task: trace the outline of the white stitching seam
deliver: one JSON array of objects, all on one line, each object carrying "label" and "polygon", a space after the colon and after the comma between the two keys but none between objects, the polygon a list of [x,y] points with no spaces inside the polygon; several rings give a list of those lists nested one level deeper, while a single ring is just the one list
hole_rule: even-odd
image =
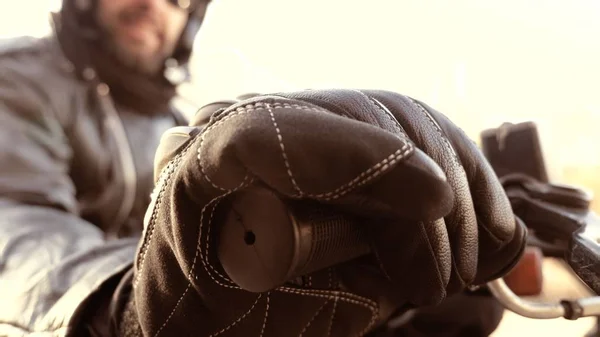
[{"label": "white stitching seam", "polygon": [[[411,143],[405,143],[400,149],[379,163],[362,173],[351,181],[339,187],[333,191],[319,194],[310,194],[306,196],[327,200],[332,200],[338,198],[351,191],[352,188],[360,186],[382,174],[393,165],[411,153],[415,149]],[[263,104],[257,103],[237,108],[217,122],[209,127],[201,136],[201,148],[204,137],[214,128],[231,118],[248,112],[264,110]],[[329,113],[328,111],[311,107],[292,104],[283,104],[275,103],[267,106],[268,111],[276,109],[291,108],[295,108],[319,112],[324,112]],[[200,165],[203,175],[210,181],[202,165]],[[215,188],[227,191],[225,188],[213,185]],[[374,176],[367,176],[372,173]],[[379,170],[376,172],[372,171]]]},{"label": "white stitching seam", "polygon": [[[218,201],[227,195],[222,195],[214,198],[204,206],[201,212],[200,228],[199,231],[198,245],[197,245],[195,257],[188,273],[188,284],[186,288],[175,305],[173,309],[170,314],[162,325],[160,329],[155,333],[154,337],[157,337],[171,319],[178,306],[181,302],[191,286],[192,280],[193,271],[195,267],[196,263],[196,258],[200,249],[200,255],[202,256],[201,246],[202,230],[203,218],[206,210],[209,205],[216,201],[217,202],[213,208],[211,214],[211,218],[212,220],[212,215],[217,206]],[[239,289],[239,287],[228,286],[222,284],[216,280],[211,276],[212,279],[218,284],[222,286],[231,288],[235,289]],[[236,321],[229,326],[231,326],[238,323]],[[254,306],[248,311],[248,313],[252,311]],[[205,263],[201,256],[201,260],[203,264]],[[205,264],[206,271],[210,274]]]},{"label": "white stitching seam", "polygon": [[362,91],[358,90],[351,90],[360,94],[365,97],[382,113],[387,116],[389,120],[393,123],[396,128],[396,130],[401,137],[406,138],[407,137],[400,124],[396,118],[386,106],[378,100]]},{"label": "white stitching seam", "polygon": [[268,318],[269,311],[270,305],[270,293],[271,295],[270,291],[267,295],[266,302],[265,314],[262,327],[261,330],[260,336],[258,337],[263,337]]},{"label": "white stitching seam", "polygon": [[363,172],[351,181],[345,184],[333,191],[319,194],[312,194],[307,196],[327,200],[336,199],[350,192],[353,188],[361,186],[385,172],[398,162],[408,155],[412,153],[414,149],[413,145],[409,143],[405,143],[401,148],[383,160],[367,170]]},{"label": "white stitching seam", "polygon": [[441,128],[435,120],[427,110],[420,104],[419,103],[414,101],[415,100],[410,100],[413,104],[419,108],[419,109],[433,126],[436,131],[437,131],[444,143],[448,149],[453,155],[454,160],[462,167],[462,165],[453,147],[448,139],[444,134]]},{"label": "white stitching seam", "polygon": [[275,118],[274,112],[273,111],[269,104],[266,104],[267,108],[269,112],[273,125],[276,131],[278,140],[282,153],[283,160],[287,170],[287,173],[295,190],[297,191],[299,196],[304,195],[293,176],[291,169],[290,162],[289,164],[289,159],[286,153],[285,148],[283,141],[283,137]]},{"label": "white stitching seam", "polygon": [[[462,173],[466,174],[463,166],[457,154],[449,140],[445,135],[438,123],[425,107],[416,101],[411,99],[410,101],[419,108],[436,130],[440,136],[444,143],[444,144],[453,156],[453,158],[458,165]],[[452,266],[456,268],[456,259],[454,259],[454,253],[453,255],[452,262]],[[460,282],[464,283],[462,276],[458,273],[456,274],[460,281]]]},{"label": "white stitching seam", "polygon": [[[232,111],[225,115],[222,115],[221,119],[204,131],[201,136],[197,152],[198,154],[197,158],[203,177],[216,189],[226,192],[226,194],[216,198],[221,198],[238,190],[251,183],[252,181],[246,183],[246,181],[249,177],[249,173],[246,171],[246,175],[240,184],[235,189],[228,189],[215,184],[210,178],[206,172],[202,164],[201,157],[205,138],[208,133],[217,126],[224,123],[227,120],[246,111],[250,111],[250,109],[243,111],[238,109]],[[224,276],[218,271],[208,262],[208,258],[204,255],[201,246],[202,230],[204,213],[205,209],[203,209],[201,215],[201,224],[200,235],[196,252],[196,256],[200,251],[201,261],[205,270],[214,282],[224,287],[235,289],[240,289],[231,280]],[[209,220],[209,226],[207,235],[209,238],[210,234],[212,220],[216,206],[214,207],[211,212]],[[214,278],[213,273],[217,275],[223,282],[229,284],[223,284]],[[210,246],[208,238],[206,241],[206,251],[209,251]]]},{"label": "white stitching seam", "polygon": [[335,298],[334,303],[332,311],[330,318],[330,322],[329,323],[327,337],[331,336],[331,334],[333,323],[335,316],[338,303],[338,297]]},{"label": "white stitching seam", "polygon": [[259,301],[262,297],[262,294],[259,294],[257,298],[251,307],[246,313],[239,317],[232,323],[226,327],[213,334],[209,335],[209,337],[214,337],[220,335],[225,332],[227,331],[239,323],[247,317],[253,310],[256,306]]},{"label": "white stitching seam", "polygon": [[158,183],[154,191],[158,190],[158,194],[157,194],[151,217],[148,224],[147,233],[148,238],[143,244],[140,250],[140,255],[138,259],[139,266],[133,283],[133,287],[136,288],[143,270],[146,254],[150,246],[154,232],[156,219],[158,210],[162,202],[162,198],[173,173],[175,172],[175,168],[179,165],[184,155],[191,147],[194,141],[190,141],[188,145],[181,150],[179,154],[175,156],[163,170],[160,175]]},{"label": "white stitching seam", "polygon": [[374,325],[379,313],[377,303],[371,300],[351,293],[336,291],[310,290],[298,289],[286,287],[281,287],[276,289],[276,291],[281,292],[312,297],[323,298],[331,300],[338,300],[350,304],[354,304],[364,308],[371,312],[371,319],[369,323],[359,335],[362,336]]},{"label": "white stitching seam", "polygon": [[[427,242],[427,247],[431,255],[435,255],[434,250],[430,239],[425,228],[425,224],[423,222],[419,222],[419,226],[421,233],[426,240]],[[439,264],[435,263],[438,284],[440,288],[444,291],[444,296],[446,292],[445,288],[446,284],[443,279],[442,281],[441,274]],[[454,260],[454,257],[452,256],[452,260]]]},{"label": "white stitching seam", "polygon": [[357,301],[363,301],[364,307],[370,310],[377,310],[377,303],[374,301],[360,296],[355,294],[342,291],[331,291],[315,289],[301,289],[284,286],[283,287],[277,288],[276,291],[286,293],[302,295],[307,295],[313,297],[325,298],[333,300],[338,296],[341,301],[349,303],[358,304]]},{"label": "white stitching seam", "polygon": [[189,290],[192,284],[188,282],[188,284],[185,289],[183,293],[175,305],[171,312],[165,321],[157,331],[154,336],[157,337],[160,333],[166,326],[174,314],[179,305]]},{"label": "white stitching seam", "polygon": [[[193,273],[197,260],[198,253],[200,252],[201,258],[206,270],[206,264],[204,264],[204,259],[202,259],[201,241],[202,235],[202,225],[205,212],[208,206],[217,201],[211,212],[209,223],[210,223],[219,200],[226,196],[227,194],[224,195],[218,196],[213,199],[204,206],[201,212],[199,235],[198,242],[194,258],[188,274],[188,280],[189,282],[170,314],[154,336],[158,336],[173,316],[177,308],[189,290],[193,281]],[[231,193],[238,189],[243,187],[248,179],[249,175],[247,174],[237,188],[230,191],[229,193]],[[177,162],[177,165],[183,156],[195,141],[191,142],[182,152]],[[162,194],[158,194],[156,204],[158,205],[162,198]],[[170,175],[168,175],[165,183],[165,187],[169,181]],[[239,287],[237,287],[222,285],[230,288],[239,289]],[[207,269],[207,273],[211,274]],[[207,248],[208,246],[208,239],[207,241]],[[215,282],[219,283],[213,278]],[[251,182],[254,179],[250,179]],[[201,138],[200,142],[202,142]]]},{"label": "white stitching seam", "polygon": [[[205,137],[211,130],[232,118],[247,113],[264,110],[266,106],[270,111],[273,109],[284,109],[291,108],[317,112],[330,113],[323,109],[295,104],[283,103],[277,103],[269,104],[257,103],[255,104],[251,104],[239,107],[221,116],[221,119],[210,126],[202,133],[198,150],[198,154],[200,154]],[[215,188],[224,191],[230,192],[229,190],[218,185],[213,182],[205,171],[203,166],[200,162],[200,168],[203,175],[208,182]],[[200,155],[197,159],[200,161]]]},{"label": "white stitching seam", "polygon": [[[212,226],[212,222],[216,205],[212,209],[209,217],[208,226],[205,243],[205,249],[206,255],[201,248],[202,234],[201,235],[204,225],[204,213],[205,209],[203,209],[201,217],[200,228],[200,233],[196,253],[200,252],[201,261],[205,270],[214,282],[224,287],[235,289],[239,289],[239,287],[233,282],[228,278],[224,276],[217,270],[213,266],[208,259],[208,253],[210,250],[210,237]],[[235,189],[222,196],[218,197],[220,199],[252,183],[254,179],[250,179],[250,181],[246,182],[249,176],[247,175],[239,186]],[[223,282],[229,284],[224,284],[218,281],[213,275],[211,271],[215,273]]]},{"label": "white stitching seam", "polygon": [[396,130],[400,136],[406,139],[408,138],[400,124],[396,118],[386,106],[378,100],[372,97],[368,96],[371,101],[377,108],[379,110],[387,116],[394,125],[396,129]]},{"label": "white stitching seam", "polygon": [[308,322],[300,333],[298,337],[302,337],[304,333],[305,333],[312,323],[319,315],[327,304],[331,301],[330,300],[326,300],[319,308]]}]

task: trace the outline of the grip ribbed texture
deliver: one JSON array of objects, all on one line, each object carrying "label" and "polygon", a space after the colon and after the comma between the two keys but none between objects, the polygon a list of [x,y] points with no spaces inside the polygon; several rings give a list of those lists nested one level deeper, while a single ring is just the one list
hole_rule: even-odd
[{"label": "grip ribbed texture", "polygon": [[321,209],[314,209],[309,213],[296,218],[296,222],[300,227],[309,226],[312,233],[312,238],[311,242],[301,242],[300,245],[310,245],[308,256],[304,265],[294,273],[297,275],[303,275],[356,258],[369,252],[369,247],[366,243],[365,234],[361,225],[357,223],[356,219],[328,212],[325,212]]}]

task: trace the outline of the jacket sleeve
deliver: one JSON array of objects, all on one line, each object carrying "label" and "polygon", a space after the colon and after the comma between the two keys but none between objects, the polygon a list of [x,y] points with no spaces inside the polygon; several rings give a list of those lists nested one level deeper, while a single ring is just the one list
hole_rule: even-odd
[{"label": "jacket sleeve", "polygon": [[[69,175],[71,152],[67,133],[49,103],[49,89],[43,87],[43,78],[20,64],[0,58],[0,336],[24,335],[33,332],[52,332],[52,336],[62,336],[72,330],[75,318],[94,293],[113,276],[126,270],[132,263],[138,243],[137,239],[105,241],[103,234],[97,227],[79,217],[76,199],[76,189]],[[57,91],[54,95],[64,95]]]}]

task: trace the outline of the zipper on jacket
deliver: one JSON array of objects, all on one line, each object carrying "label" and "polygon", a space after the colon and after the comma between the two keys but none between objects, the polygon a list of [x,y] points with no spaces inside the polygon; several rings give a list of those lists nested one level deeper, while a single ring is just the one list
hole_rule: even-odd
[{"label": "zipper on jacket", "polygon": [[109,225],[105,235],[109,238],[113,238],[117,237],[119,229],[125,222],[132,210],[134,205],[136,195],[137,183],[137,176],[135,164],[130,144],[122,121],[113,102],[109,96],[109,89],[106,84],[102,83],[97,86],[99,99],[106,117],[106,123],[116,142],[123,172],[124,182],[123,198],[116,216],[113,223]]}]

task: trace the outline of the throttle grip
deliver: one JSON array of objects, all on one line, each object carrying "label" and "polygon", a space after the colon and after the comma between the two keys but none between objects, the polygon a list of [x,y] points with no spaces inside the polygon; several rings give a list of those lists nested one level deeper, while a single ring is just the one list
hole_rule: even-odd
[{"label": "throttle grip", "polygon": [[325,207],[315,202],[294,200],[283,200],[270,190],[259,187],[252,187],[234,194],[227,204],[222,224],[219,229],[217,254],[224,270],[233,282],[243,289],[252,292],[263,292],[271,290],[295,278],[368,254],[371,250],[362,227],[357,219]]}]

